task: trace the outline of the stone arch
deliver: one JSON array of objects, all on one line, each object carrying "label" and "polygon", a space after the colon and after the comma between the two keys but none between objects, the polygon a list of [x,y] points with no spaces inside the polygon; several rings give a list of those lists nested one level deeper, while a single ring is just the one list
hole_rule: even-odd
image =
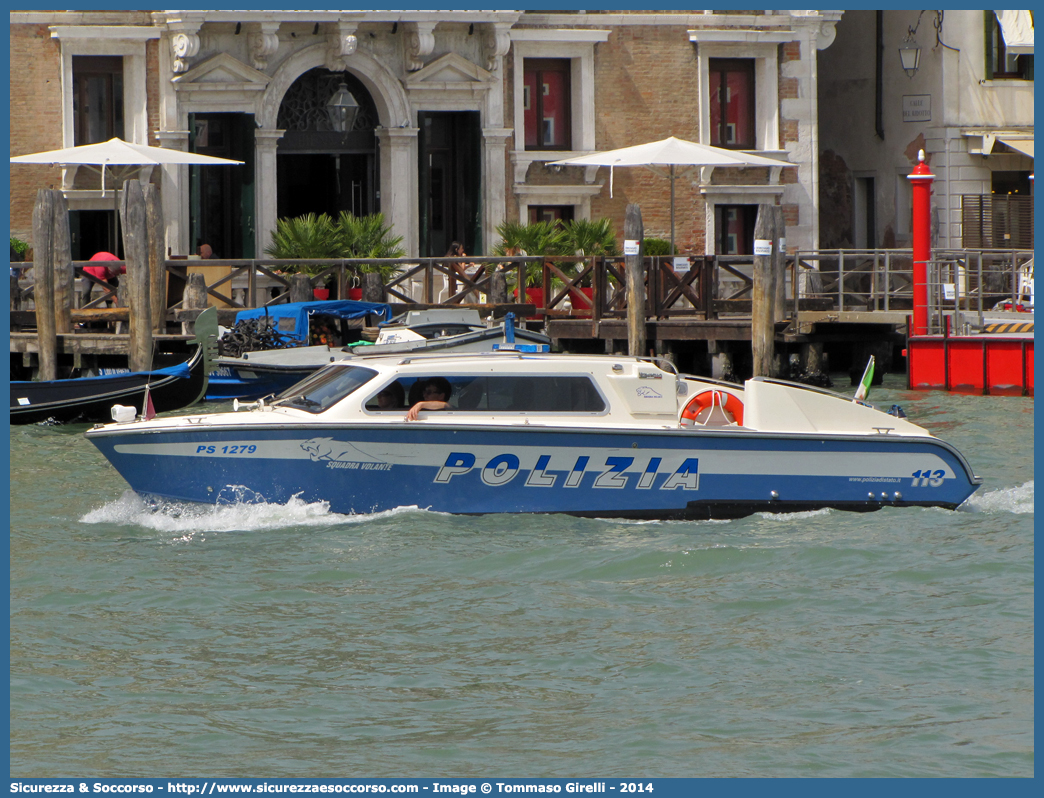
[{"label": "stone arch", "polygon": [[[409,123],[410,118],[409,105],[402,84],[384,65],[368,54],[357,52],[345,59],[346,68],[360,80],[369,92],[376,106],[380,125],[386,128],[396,128]],[[280,105],[291,85],[302,75],[313,68],[326,66],[328,48],[324,42],[306,48],[288,58],[276,71],[261,98],[258,119],[259,126],[266,129],[275,129]]]}]

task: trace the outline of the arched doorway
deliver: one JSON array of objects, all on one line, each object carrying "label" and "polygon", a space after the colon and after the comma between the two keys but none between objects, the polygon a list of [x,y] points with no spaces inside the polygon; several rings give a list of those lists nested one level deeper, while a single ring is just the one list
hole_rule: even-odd
[{"label": "arched doorway", "polygon": [[[379,116],[371,95],[359,80],[349,72],[332,72],[324,68],[314,68],[303,74],[290,86],[280,105],[277,126],[287,132],[279,141],[277,152],[277,217],[295,217],[309,212],[329,214],[335,218],[342,210],[361,216],[380,211],[378,161],[375,131]],[[327,110],[327,103],[343,82],[359,104],[359,113],[350,130],[342,132],[336,130]]]}]

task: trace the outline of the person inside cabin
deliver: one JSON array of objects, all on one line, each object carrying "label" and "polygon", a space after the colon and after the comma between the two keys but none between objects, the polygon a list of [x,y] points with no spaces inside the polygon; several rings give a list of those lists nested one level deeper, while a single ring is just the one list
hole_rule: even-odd
[{"label": "person inside cabin", "polygon": [[[126,266],[119,263],[119,257],[107,251],[96,252],[89,261],[107,265],[84,266],[83,270],[85,274],[92,275],[114,289],[118,287],[120,274],[126,273]],[[81,307],[88,305],[94,288],[106,290],[84,275],[81,280]],[[106,302],[107,307],[113,303],[111,296]]]},{"label": "person inside cabin", "polygon": [[211,246],[204,243],[199,246],[198,250],[198,254],[200,259],[214,259],[214,254]]},{"label": "person inside cabin", "polygon": [[397,380],[382,389],[376,396],[378,410],[398,410],[405,407],[405,392],[403,387]]},{"label": "person inside cabin", "polygon": [[409,409],[406,415],[405,421],[414,421],[418,419],[418,415],[421,410],[443,410],[450,407],[448,401],[452,393],[452,386],[445,377],[433,377],[425,381],[421,390],[421,400],[413,404]]}]

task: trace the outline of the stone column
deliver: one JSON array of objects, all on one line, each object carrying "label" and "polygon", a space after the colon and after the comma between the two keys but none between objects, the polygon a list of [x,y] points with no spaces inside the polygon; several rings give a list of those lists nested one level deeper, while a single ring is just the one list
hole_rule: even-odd
[{"label": "stone column", "polygon": [[255,212],[257,221],[255,235],[256,256],[260,259],[266,258],[265,249],[271,242],[271,232],[275,229],[277,220],[277,182],[276,173],[277,144],[286,131],[275,129],[256,129],[255,134],[255,201],[256,205]]},{"label": "stone column", "polygon": [[417,257],[419,250],[418,210],[419,194],[417,169],[419,128],[381,128],[376,131],[380,150],[380,208],[393,231],[393,235],[402,236],[405,244],[408,257]]},{"label": "stone column", "polygon": [[507,181],[507,164],[506,153],[508,143],[515,131],[507,128],[483,129],[483,172],[484,178],[483,217],[482,221],[484,234],[482,243],[483,253],[489,254],[496,228],[505,220],[506,213]]},{"label": "stone column", "polygon": [[[169,254],[189,254],[189,212],[188,167],[183,165],[167,165],[162,168],[160,196],[165,233],[164,238],[164,253]],[[188,150],[189,133],[186,129],[181,131],[160,131],[156,135],[161,147],[184,152]]]}]

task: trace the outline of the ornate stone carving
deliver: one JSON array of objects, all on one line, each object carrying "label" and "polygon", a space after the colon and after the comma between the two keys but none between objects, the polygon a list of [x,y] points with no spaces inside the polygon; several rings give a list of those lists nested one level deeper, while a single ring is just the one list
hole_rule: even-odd
[{"label": "ornate stone carving", "polygon": [[180,32],[171,37],[171,47],[173,58],[172,68],[175,73],[185,73],[189,68],[188,60],[198,53],[200,46],[200,39],[197,32]]},{"label": "ornate stone carving", "polygon": [[328,34],[328,46],[326,60],[324,66],[332,72],[340,72],[347,69],[347,59],[357,51],[358,41],[356,34],[357,25],[353,24],[338,23],[336,31]]},{"label": "ornate stone carving", "polygon": [[268,58],[276,53],[279,48],[279,39],[277,34],[279,22],[260,23],[257,28],[250,33],[249,44],[250,53],[253,68],[264,71],[268,64]]},{"label": "ornate stone carving", "polygon": [[424,67],[424,58],[433,52],[435,40],[434,35],[435,22],[405,22],[406,32],[406,71],[416,71]]},{"label": "ornate stone carving", "polygon": [[500,67],[502,57],[508,53],[511,43],[509,32],[512,26],[508,24],[498,23],[492,23],[484,26],[483,37],[483,49],[486,60],[486,70],[495,73]]}]

